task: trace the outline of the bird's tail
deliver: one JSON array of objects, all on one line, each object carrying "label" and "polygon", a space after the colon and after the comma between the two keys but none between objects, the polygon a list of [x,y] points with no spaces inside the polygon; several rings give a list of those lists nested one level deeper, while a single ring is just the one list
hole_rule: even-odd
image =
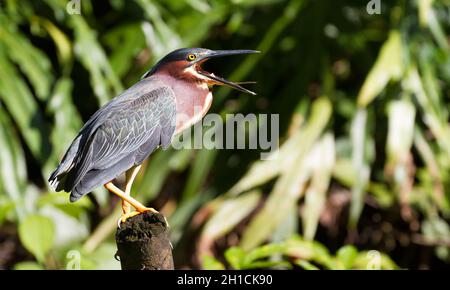
[{"label": "bird's tail", "polygon": [[71,188],[67,188],[66,182],[68,175],[74,167],[75,162],[75,158],[79,148],[80,138],[81,137],[77,137],[73,142],[65,154],[61,162],[60,163],[50,176],[48,180],[50,186],[53,190],[58,191],[65,190],[70,192]]}]

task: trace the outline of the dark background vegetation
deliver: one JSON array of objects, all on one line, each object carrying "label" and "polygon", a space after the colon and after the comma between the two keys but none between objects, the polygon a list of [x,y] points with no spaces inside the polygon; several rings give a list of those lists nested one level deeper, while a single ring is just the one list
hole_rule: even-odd
[{"label": "dark background vegetation", "polygon": [[365,8],[369,1],[281,0],[95,1],[81,0],[81,14],[69,14],[66,9],[67,1],[57,0],[32,1],[1,0],[0,9],[0,269],[116,269],[114,234],[120,212],[119,201],[101,189],[73,204],[68,203],[68,193],[51,193],[46,180],[83,123],[103,104],[134,83],[162,56],[178,47],[204,47],[212,49],[258,49],[262,54],[216,60],[207,65],[208,69],[234,81],[254,80],[258,83],[250,87],[259,94],[255,97],[216,87],[212,113],[280,114],[280,150],[276,159],[262,162],[258,150],[160,150],[153,154],[138,177],[132,195],[167,215],[171,228],[177,268],[236,269],[258,268],[349,269],[431,269],[448,268],[450,260],[450,126],[449,122],[450,72],[450,0],[381,1],[380,14],[369,14]]}]

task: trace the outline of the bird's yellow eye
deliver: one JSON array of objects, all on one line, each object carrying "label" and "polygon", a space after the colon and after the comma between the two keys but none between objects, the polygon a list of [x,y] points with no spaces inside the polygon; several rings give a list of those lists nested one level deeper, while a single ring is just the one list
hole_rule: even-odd
[{"label": "bird's yellow eye", "polygon": [[188,60],[191,61],[195,60],[196,59],[196,55],[194,54],[189,54],[187,57]]}]

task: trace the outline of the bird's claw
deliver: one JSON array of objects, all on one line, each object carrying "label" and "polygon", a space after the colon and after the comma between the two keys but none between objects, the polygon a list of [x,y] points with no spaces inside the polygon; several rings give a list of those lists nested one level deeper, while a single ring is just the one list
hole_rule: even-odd
[{"label": "bird's claw", "polygon": [[[120,230],[121,226],[121,223],[125,223],[127,219],[146,212],[159,213],[158,211],[152,208],[142,208],[137,211],[129,212],[122,215],[120,219],[118,219],[117,224],[117,225]],[[165,222],[168,228],[168,223],[166,218],[164,217]]]}]

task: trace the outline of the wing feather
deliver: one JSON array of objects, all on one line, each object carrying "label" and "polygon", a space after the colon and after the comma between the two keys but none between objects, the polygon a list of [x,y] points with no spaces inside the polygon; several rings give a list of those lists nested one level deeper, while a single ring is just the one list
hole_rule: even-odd
[{"label": "wing feather", "polygon": [[[77,188],[77,199],[92,189],[94,183],[95,187],[109,181],[130,168],[129,162],[123,161],[124,157],[134,159],[132,164],[139,164],[159,146],[167,147],[170,143],[175,130],[176,106],[175,97],[171,88],[150,77],[143,80],[114,99],[94,114],[89,121],[85,124],[67,152],[61,163],[48,180],[59,190],[71,191],[80,183],[90,185]],[[96,176],[103,176],[96,181],[82,180],[86,176],[92,179]],[[123,166],[115,165],[120,161]]]}]

